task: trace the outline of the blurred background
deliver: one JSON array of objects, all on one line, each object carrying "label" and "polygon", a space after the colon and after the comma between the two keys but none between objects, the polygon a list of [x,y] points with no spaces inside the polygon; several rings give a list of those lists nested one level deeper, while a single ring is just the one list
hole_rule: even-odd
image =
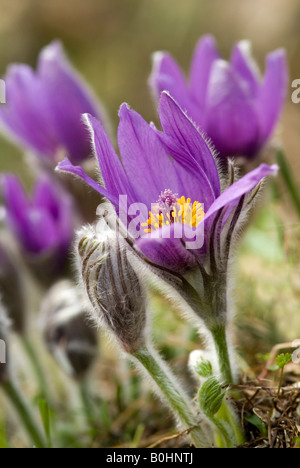
[{"label": "blurred background", "polygon": [[[235,42],[246,38],[252,42],[254,56],[262,70],[266,54],[280,47],[287,48],[291,81],[300,77],[300,3],[296,0],[175,0],[56,0],[0,0],[0,75],[4,75],[7,65],[14,62],[27,63],[35,67],[39,50],[54,39],[61,39],[73,64],[96,92],[108,112],[116,129],[118,108],[124,100],[147,119],[157,121],[157,114],[147,83],[151,68],[151,54],[158,50],[169,50],[187,72],[195,44],[201,35],[211,32],[216,38],[221,52],[227,59]],[[279,186],[279,201],[274,199],[271,189],[266,191],[265,198],[254,217],[253,223],[242,244],[237,269],[236,301],[238,313],[237,325],[243,332],[243,338],[236,343],[245,358],[254,365],[257,353],[267,353],[275,344],[288,340],[300,339],[300,269],[300,237],[299,222],[284,186]],[[154,307],[160,317],[157,337],[166,354],[175,347],[178,352],[169,355],[179,362],[186,361],[189,352],[197,346],[197,336],[178,319],[172,321],[166,306],[156,297]],[[286,107],[278,134],[283,143],[296,180],[300,184],[300,156],[299,152],[300,106],[292,103],[290,88]],[[0,172],[12,171],[26,179],[29,175],[20,150],[0,136]],[[112,390],[109,382],[118,378],[113,373],[113,366],[109,358],[99,364],[103,393],[117,392],[118,386]],[[122,420],[115,427],[122,427]]]}]

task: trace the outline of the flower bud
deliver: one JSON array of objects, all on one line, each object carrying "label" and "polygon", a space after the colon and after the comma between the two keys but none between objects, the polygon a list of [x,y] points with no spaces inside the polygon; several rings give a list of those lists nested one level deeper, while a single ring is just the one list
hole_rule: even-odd
[{"label": "flower bud", "polygon": [[5,310],[0,303],[0,385],[4,383],[8,380],[9,376],[9,366],[7,358],[7,346],[8,332],[10,323],[7,317]]},{"label": "flower bud", "polygon": [[20,274],[19,272],[20,268],[10,249],[4,243],[1,238],[0,243],[0,294],[2,303],[4,306],[11,321],[14,331],[20,334],[24,333],[25,329],[25,319],[26,315],[25,306],[24,290]]},{"label": "flower bud", "polygon": [[125,352],[132,354],[139,350],[145,342],[145,334],[147,321],[145,289],[137,273],[139,263],[123,238],[110,229],[96,232],[91,226],[83,229],[78,235],[77,242],[77,250],[79,259],[78,266],[82,279],[84,288],[93,307],[92,316],[100,326],[104,326],[117,341]]},{"label": "flower bud", "polygon": [[50,290],[43,302],[42,309],[42,324],[44,339],[49,350],[58,363],[63,369],[67,373],[73,377],[79,379],[83,378],[91,367],[98,352],[98,335],[96,330],[88,321],[86,308],[82,297],[78,289],[69,281],[65,280],[58,283]]}]

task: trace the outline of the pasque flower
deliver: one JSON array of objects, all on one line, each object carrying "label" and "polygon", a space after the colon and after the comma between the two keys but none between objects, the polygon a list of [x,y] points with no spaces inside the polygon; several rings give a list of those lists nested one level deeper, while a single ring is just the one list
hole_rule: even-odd
[{"label": "pasque flower", "polygon": [[[242,213],[241,204],[248,193],[252,191],[263,178],[276,173],[277,167],[263,164],[236,182],[232,170],[228,177],[219,172],[213,150],[207,143],[196,127],[170,95],[163,92],[160,103],[160,115],[163,132],[159,131],[144,121],[141,116],[132,110],[125,104],[121,106],[118,139],[121,156],[121,163],[101,125],[92,116],[86,116],[91,132],[96,155],[105,187],[88,177],[81,167],[72,165],[68,159],[59,164],[58,170],[70,172],[79,177],[104,196],[119,210],[119,196],[126,195],[129,206],[137,203],[146,205],[146,211],[141,214],[140,232],[136,244],[153,263],[177,272],[185,272],[194,268],[198,261],[210,255],[210,245],[218,240],[214,238],[228,231],[228,223],[232,224],[231,231],[238,219],[232,218],[238,207]],[[186,249],[185,237],[191,237],[204,229],[204,245],[196,249]],[[191,217],[184,216],[183,207],[191,207],[192,212]],[[168,213],[162,217],[166,206],[171,212],[171,221]],[[181,226],[185,226],[183,236],[177,235],[183,231]],[[154,208],[149,217],[149,212],[154,203]],[[220,190],[227,184],[227,188]]]},{"label": "pasque flower", "polygon": [[261,78],[258,69],[251,56],[249,42],[243,41],[236,44],[229,62],[222,59],[218,51],[214,38],[210,36],[204,36],[197,45],[191,66],[190,76],[188,82],[176,61],[167,53],[159,52],[154,55],[154,65],[150,85],[157,99],[163,90],[168,91],[199,127],[203,131],[211,138],[221,157],[236,156],[243,156],[247,158],[252,158],[258,155],[270,138],[279,119],[286,97],[288,82],[288,75],[285,50],[278,50],[269,54],[266,60],[266,74]]},{"label": "pasque flower", "polygon": [[7,104],[0,109],[0,122],[3,130],[14,140],[50,163],[67,156],[75,163],[80,163],[91,155],[89,136],[81,119],[81,114],[88,112],[96,116],[105,125],[106,119],[103,110],[89,89],[69,63],[59,42],[53,42],[41,51],[36,72],[26,65],[20,64],[10,66],[4,79],[6,84],[7,96]]},{"label": "pasque flower", "polygon": [[[193,123],[169,94],[162,92],[159,111],[163,131],[158,131],[152,124],[148,125],[139,114],[129,109],[125,103],[121,108],[118,140],[121,156],[121,162],[101,125],[92,116],[85,116],[90,128],[95,151],[105,187],[97,183],[86,175],[81,167],[76,167],[66,160],[59,165],[59,169],[78,176],[108,199],[114,206],[118,214],[123,216],[119,203],[119,195],[126,195],[129,207],[143,202],[145,209],[139,209],[139,232],[134,245],[151,264],[180,276],[182,280],[182,293],[188,303],[209,329],[217,343],[223,375],[226,381],[232,381],[232,375],[230,370],[226,331],[230,314],[228,300],[229,269],[233,244],[258,193],[261,181],[267,176],[276,174],[278,167],[263,164],[237,181],[234,164],[229,160],[227,175],[219,170],[213,150]],[[191,275],[193,280],[186,281]]]},{"label": "pasque flower", "polygon": [[74,208],[72,200],[54,180],[45,175],[41,175],[36,182],[32,195],[27,195],[23,186],[17,176],[10,174],[1,175],[1,186],[6,214],[5,218],[7,226],[15,237],[27,261],[37,273],[39,278],[45,276],[49,280],[63,269],[71,244],[74,233]]}]

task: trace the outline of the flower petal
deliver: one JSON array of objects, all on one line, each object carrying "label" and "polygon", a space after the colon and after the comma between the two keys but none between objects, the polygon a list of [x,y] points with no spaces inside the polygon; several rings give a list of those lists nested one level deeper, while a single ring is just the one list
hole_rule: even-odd
[{"label": "flower petal", "polygon": [[288,71],[286,53],[283,49],[271,53],[267,57],[266,73],[265,75],[260,93],[259,106],[261,123],[262,125],[262,135],[264,139],[268,139],[273,131],[284,105],[287,93],[288,85]]},{"label": "flower petal", "polygon": [[177,186],[176,184],[177,178],[174,166],[165,148],[161,142],[155,130],[137,113],[124,104],[120,110],[120,122],[118,130],[118,141],[123,165],[127,174],[133,175],[133,188],[137,202],[145,203],[148,206],[156,202],[161,192],[167,189],[174,191]]},{"label": "flower petal", "polygon": [[190,158],[195,160],[198,164],[204,180],[203,191],[207,191],[207,197],[210,192],[213,199],[220,195],[220,184],[218,170],[212,151],[207,143],[196,127],[169,94],[164,92],[161,97],[159,111],[162,126],[165,133],[170,136],[189,152]]},{"label": "flower petal", "polygon": [[234,207],[238,203],[242,196],[248,193],[257,186],[258,183],[263,179],[268,176],[275,176],[278,171],[278,166],[274,165],[270,166],[266,164],[261,164],[258,168],[254,169],[232,185],[223,192],[210,208],[204,217],[203,222],[206,223],[209,219],[213,215],[226,206],[230,206]]},{"label": "flower petal", "polygon": [[200,39],[196,47],[192,61],[190,76],[190,84],[193,97],[197,102],[199,106],[199,115],[204,112],[205,107],[206,93],[212,66],[214,62],[220,58],[220,56],[216,44],[216,42],[213,36],[207,35]]},{"label": "flower petal", "polygon": [[103,187],[85,173],[82,167],[73,165],[70,160],[66,159],[57,165],[56,170],[62,172],[71,173],[82,180],[93,189],[109,200],[117,207],[119,202],[117,198],[111,194]]},{"label": "flower petal", "polygon": [[66,148],[70,159],[75,163],[80,162],[91,155],[91,151],[89,135],[80,116],[85,113],[93,114],[104,123],[106,120],[96,98],[91,92],[86,85],[73,68],[68,61],[59,42],[53,42],[41,52],[39,59],[37,75],[42,82],[48,99],[48,118],[57,136],[57,140],[61,146]]},{"label": "flower petal", "polygon": [[184,271],[194,267],[196,263],[196,260],[193,252],[186,249],[181,237],[182,229],[182,225],[175,224],[171,226],[166,226],[136,241],[138,246],[144,254],[146,256],[153,262],[158,265],[168,268],[177,272]]},{"label": "flower petal", "polygon": [[149,82],[156,98],[159,99],[162,92],[166,90],[177,100],[180,102],[184,102],[189,99],[187,85],[184,74],[175,60],[168,53],[162,52],[156,52],[153,56],[153,70]]},{"label": "flower petal", "polygon": [[231,64],[234,69],[240,76],[244,81],[245,85],[248,86],[249,92],[253,97],[257,97],[259,91],[260,81],[260,74],[257,66],[251,54],[251,45],[249,41],[245,40],[236,44],[233,51],[231,58]]},{"label": "flower petal", "polygon": [[93,117],[85,114],[84,119],[89,129],[91,136],[94,152],[99,164],[100,173],[103,179],[107,192],[109,192],[111,196],[117,199],[119,195],[127,195],[131,203],[135,202],[131,185],[119,159],[102,125]]},{"label": "flower petal", "polygon": [[206,129],[213,142],[222,156],[251,156],[257,153],[257,146],[261,139],[256,102],[249,92],[249,90],[239,76],[227,62],[220,60],[214,63],[207,94],[207,104],[206,108],[207,112]]},{"label": "flower petal", "polygon": [[0,120],[4,130],[8,133],[9,138],[14,141],[32,149],[37,153],[45,156],[53,156],[57,146],[57,141],[55,136],[48,121],[48,114],[46,111],[48,102],[45,97],[43,87],[31,68],[25,65],[13,65],[9,67],[8,72],[5,78],[7,93],[7,104],[0,107]]}]

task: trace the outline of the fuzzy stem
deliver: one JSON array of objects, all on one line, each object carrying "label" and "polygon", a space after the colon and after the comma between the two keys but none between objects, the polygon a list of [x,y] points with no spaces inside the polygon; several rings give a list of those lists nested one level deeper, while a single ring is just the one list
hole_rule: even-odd
[{"label": "fuzzy stem", "polygon": [[133,355],[150,375],[167,401],[171,409],[179,419],[185,430],[193,428],[190,434],[192,441],[196,448],[202,448],[210,446],[207,435],[204,432],[199,426],[199,422],[195,416],[195,412],[187,402],[188,398],[180,388],[170,370],[157,354],[157,353],[145,346],[135,353]]},{"label": "fuzzy stem", "polygon": [[217,325],[211,329],[211,332],[216,348],[218,359],[221,375],[224,384],[233,384],[233,375],[230,360],[227,338],[226,326],[221,325]]},{"label": "fuzzy stem", "polygon": [[240,446],[244,444],[245,442],[245,437],[242,430],[241,426],[236,415],[233,407],[230,401],[224,399],[222,405],[222,406],[217,416],[219,420],[220,419],[223,420],[229,423],[234,435],[235,439],[234,445],[236,446]]},{"label": "fuzzy stem", "polygon": [[30,412],[28,407],[15,383],[11,380],[10,380],[0,385],[7,397],[11,402],[18,414],[28,434],[37,448],[45,448],[46,444],[40,430],[36,424],[33,417]]}]

